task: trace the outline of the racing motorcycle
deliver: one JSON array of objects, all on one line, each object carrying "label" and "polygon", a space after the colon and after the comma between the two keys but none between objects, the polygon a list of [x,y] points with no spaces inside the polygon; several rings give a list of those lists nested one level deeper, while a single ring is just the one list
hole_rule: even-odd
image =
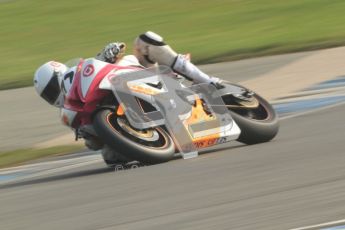
[{"label": "racing motorcycle", "polygon": [[165,162],[171,160],[176,153],[180,152],[184,158],[196,157],[198,150],[234,140],[250,145],[269,141],[275,137],[279,127],[277,114],[270,104],[262,97],[250,90],[242,86],[226,82],[219,87],[208,84],[194,85],[185,84],[183,78],[172,71],[169,67],[163,66],[145,69],[138,66],[118,66],[91,58],[86,60],[81,59],[77,65],[75,74],[64,78],[61,83],[61,87],[64,94],[64,104],[60,111],[63,123],[74,128],[78,136],[86,138],[90,134],[112,151],[113,155],[103,156],[106,163],[113,164],[120,156],[127,161],[135,160],[143,163],[150,164]]}]

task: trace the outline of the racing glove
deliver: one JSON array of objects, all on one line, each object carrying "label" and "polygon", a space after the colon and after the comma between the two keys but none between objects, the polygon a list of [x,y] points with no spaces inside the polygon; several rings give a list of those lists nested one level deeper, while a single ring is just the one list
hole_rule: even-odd
[{"label": "racing glove", "polygon": [[124,43],[116,42],[112,43],[110,43],[104,47],[104,49],[95,57],[99,60],[111,63],[115,63],[117,60],[118,59],[122,57],[125,51],[126,46],[125,45]]}]

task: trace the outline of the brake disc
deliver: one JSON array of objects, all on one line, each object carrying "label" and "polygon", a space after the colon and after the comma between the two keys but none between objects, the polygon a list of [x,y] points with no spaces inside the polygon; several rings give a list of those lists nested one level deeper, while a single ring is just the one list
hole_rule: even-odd
[{"label": "brake disc", "polygon": [[131,127],[129,123],[125,120],[121,118],[117,118],[117,121],[119,125],[124,131],[133,136],[137,138],[141,139],[145,141],[153,142],[158,140],[159,139],[159,135],[157,131],[153,129],[139,130],[137,130]]}]

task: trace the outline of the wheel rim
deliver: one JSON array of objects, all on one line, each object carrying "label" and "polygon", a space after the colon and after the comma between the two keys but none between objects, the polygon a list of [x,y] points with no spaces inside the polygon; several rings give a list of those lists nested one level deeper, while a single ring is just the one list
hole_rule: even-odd
[{"label": "wheel rim", "polygon": [[132,127],[124,116],[120,117],[116,117],[115,113],[109,113],[106,118],[107,122],[113,130],[119,133],[138,144],[142,145],[146,147],[156,148],[166,148],[169,143],[169,137],[165,133],[162,128],[159,127],[142,130],[138,130]]},{"label": "wheel rim", "polygon": [[239,116],[245,117],[249,119],[261,121],[270,120],[272,116],[267,104],[263,103],[262,100],[255,94],[251,96],[250,100],[246,101],[238,99],[235,97],[231,95],[226,95],[222,96],[223,100],[226,105],[228,109],[235,113],[241,115]]}]

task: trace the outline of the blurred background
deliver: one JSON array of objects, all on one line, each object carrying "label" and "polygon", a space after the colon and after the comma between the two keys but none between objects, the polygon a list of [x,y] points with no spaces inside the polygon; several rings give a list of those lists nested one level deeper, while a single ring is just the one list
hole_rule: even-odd
[{"label": "blurred background", "polygon": [[63,62],[75,57],[89,57],[95,55],[107,43],[113,41],[123,41],[127,43],[129,53],[134,38],[140,33],[151,30],[162,35],[169,44],[181,53],[192,53],[193,60],[198,64],[231,60],[248,57],[329,47],[345,44],[345,0],[292,0],[286,1],[264,0],[191,0],[187,1],[177,0],[173,1],[155,0],[140,1],[134,0],[99,0],[95,1],[81,0],[70,1],[66,0],[55,1],[49,0],[0,0],[0,89],[5,89],[32,85],[32,75],[38,66],[49,60],[57,60]]}]

